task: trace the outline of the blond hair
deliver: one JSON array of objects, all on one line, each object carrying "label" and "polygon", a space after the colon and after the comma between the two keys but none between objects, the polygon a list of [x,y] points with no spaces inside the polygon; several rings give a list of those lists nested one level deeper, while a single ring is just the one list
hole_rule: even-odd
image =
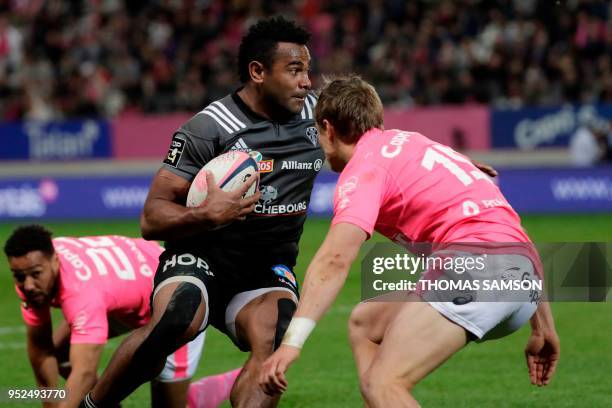
[{"label": "blond hair", "polygon": [[356,143],[363,134],[373,128],[383,128],[383,105],[374,87],[357,75],[349,74],[324,79],[324,84],[320,91],[315,111],[315,119],[318,125],[322,125],[324,119],[329,121],[336,131],[341,141],[351,144]]}]

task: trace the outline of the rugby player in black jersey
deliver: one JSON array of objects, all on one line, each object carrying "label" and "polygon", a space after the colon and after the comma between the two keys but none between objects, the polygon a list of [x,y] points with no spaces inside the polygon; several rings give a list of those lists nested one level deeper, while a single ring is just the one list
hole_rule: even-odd
[{"label": "rugby player in black jersey", "polygon": [[[260,365],[277,347],[296,307],[298,296],[297,281],[293,272],[314,179],[323,165],[324,156],[319,146],[313,115],[316,98],[311,91],[309,50],[306,45],[310,35],[304,29],[278,16],[263,20],[251,27],[241,42],[238,65],[242,87],[235,92],[207,106],[179,128],[173,135],[168,155],[153,180],[141,218],[142,235],[147,239],[164,240],[166,249],[160,257],[152,299],[152,318],[150,323],[130,335],[118,349],[95,387],[82,403],[86,407],[116,405],[140,385],[154,377],[162,368],[167,355],[193,338],[210,324],[228,335],[241,350],[251,352],[231,393],[232,406],[275,407],[279,397],[264,395],[257,383]],[[261,193],[247,199],[240,198],[250,184],[231,194],[211,186],[207,200],[201,208],[185,208],[185,201],[191,182],[199,170],[211,159],[230,150],[248,151],[259,160]],[[209,186],[215,182],[209,175]]]}]

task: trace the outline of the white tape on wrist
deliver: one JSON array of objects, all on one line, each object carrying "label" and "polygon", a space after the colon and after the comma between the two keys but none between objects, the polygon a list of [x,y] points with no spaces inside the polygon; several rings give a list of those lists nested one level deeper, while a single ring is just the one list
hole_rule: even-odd
[{"label": "white tape on wrist", "polygon": [[285,334],[283,338],[282,343],[283,344],[299,348],[301,349],[306,340],[316,325],[316,322],[310,318],[294,317],[291,321]]}]

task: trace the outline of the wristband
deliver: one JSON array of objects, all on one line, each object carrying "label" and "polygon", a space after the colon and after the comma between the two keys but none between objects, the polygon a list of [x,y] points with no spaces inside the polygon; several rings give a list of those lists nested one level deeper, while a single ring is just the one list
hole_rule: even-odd
[{"label": "wristband", "polygon": [[285,334],[283,338],[282,343],[283,344],[295,347],[301,349],[306,340],[316,325],[315,321],[309,318],[298,317],[294,317],[291,321]]}]

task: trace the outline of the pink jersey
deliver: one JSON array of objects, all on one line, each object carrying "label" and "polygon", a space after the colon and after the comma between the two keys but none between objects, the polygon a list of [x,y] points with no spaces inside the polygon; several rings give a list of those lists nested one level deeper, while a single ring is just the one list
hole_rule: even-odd
[{"label": "pink jersey", "polygon": [[414,242],[444,243],[457,242],[495,242],[499,243],[530,242],[520,224],[520,218],[506,200],[496,185],[464,156],[444,145],[439,144],[418,133],[395,130],[385,131],[374,129],[363,135],[357,144],[353,156],[340,176],[334,199],[334,216],[332,225],[344,222],[354,224],[370,235],[374,229],[397,243],[407,246]]},{"label": "pink jersey", "polygon": [[[150,317],[150,309],[149,300],[159,256],[163,250],[157,243],[143,240],[118,236],[97,236],[80,238],[60,237],[53,240],[54,248],[60,259],[59,286],[58,293],[51,303],[52,307],[60,307],[71,329],[71,343],[86,343],[101,344],[106,342],[109,332],[109,324],[114,331],[120,332],[139,327],[147,323]],[[50,320],[49,307],[33,308],[23,305],[22,312],[25,322],[30,325],[40,325]]]}]

